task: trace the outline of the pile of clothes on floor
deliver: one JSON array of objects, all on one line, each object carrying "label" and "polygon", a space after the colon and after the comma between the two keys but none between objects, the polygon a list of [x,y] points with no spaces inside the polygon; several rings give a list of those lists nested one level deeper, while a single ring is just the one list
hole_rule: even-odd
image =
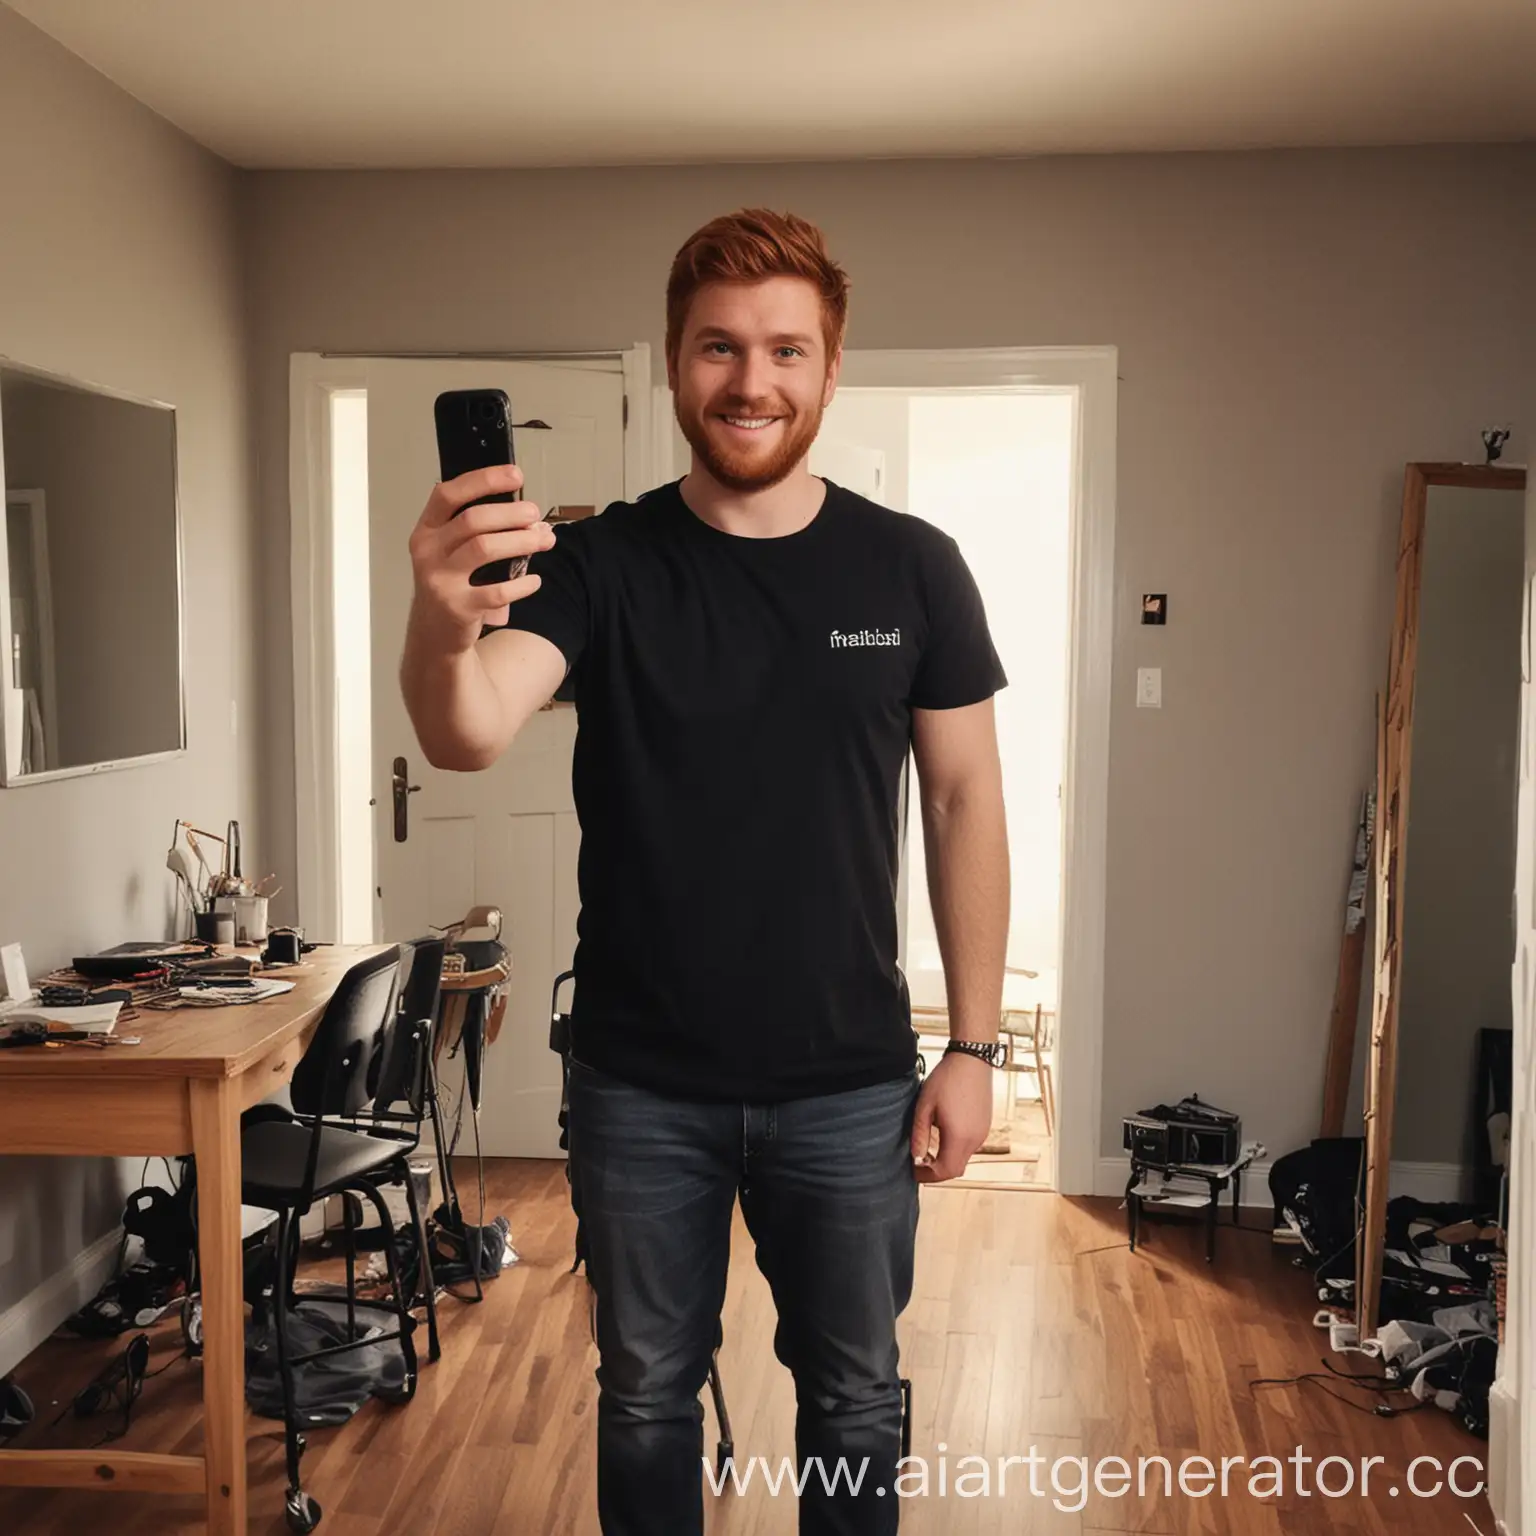
[{"label": "pile of clothes on floor", "polygon": [[1488,1433],[1488,1398],[1496,1372],[1498,1345],[1496,1318],[1493,1303],[1483,1300],[1468,1304],[1434,1309],[1427,1323],[1398,1318],[1383,1325],[1376,1336],[1387,1376],[1397,1380],[1419,1400],[1427,1400],[1458,1417],[1468,1430],[1486,1440]]},{"label": "pile of clothes on floor", "polygon": [[1399,1377],[1414,1395],[1456,1415],[1470,1431],[1486,1439],[1488,1431],[1488,1396],[1496,1371],[1498,1340],[1493,1264],[1501,1256],[1499,1228],[1473,1204],[1433,1204],[1402,1196],[1388,1203],[1377,1345],[1389,1376]]},{"label": "pile of clothes on floor", "polygon": [[1377,1315],[1384,1320],[1404,1319],[1423,1322],[1440,1309],[1491,1300],[1494,1290],[1491,1262],[1500,1255],[1500,1234],[1493,1215],[1466,1203],[1427,1203],[1403,1195],[1387,1204],[1382,1289]]},{"label": "pile of clothes on floor", "polygon": [[[390,1340],[291,1365],[298,1422],[312,1427],[346,1424],[373,1395],[391,1401],[400,1399],[406,1388],[407,1368],[399,1342]],[[285,1338],[291,1357],[341,1345],[357,1336],[372,1337],[393,1329],[396,1322],[392,1307],[363,1300],[355,1303],[353,1310],[360,1336],[349,1333],[345,1297],[302,1293],[288,1311]],[[246,1402],[256,1414],[281,1421],[285,1415],[274,1309],[269,1305],[253,1309],[246,1325]]]},{"label": "pile of clothes on floor", "polygon": [[[1494,1279],[1502,1253],[1496,1213],[1476,1203],[1429,1203],[1403,1195],[1388,1202],[1377,1335],[1364,1345],[1383,1361],[1385,1375],[1419,1398],[1456,1415],[1471,1432],[1487,1437],[1489,1391],[1494,1377],[1498,1345]],[[1329,1137],[1278,1160],[1269,1173],[1277,1236],[1294,1241],[1304,1250],[1297,1263],[1313,1272],[1321,1302],[1353,1308],[1363,1139]]]}]

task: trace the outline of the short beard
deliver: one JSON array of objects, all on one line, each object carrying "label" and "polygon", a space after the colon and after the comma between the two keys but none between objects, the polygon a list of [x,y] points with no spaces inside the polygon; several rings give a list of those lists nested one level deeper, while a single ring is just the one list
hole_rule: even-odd
[{"label": "short beard", "polygon": [[724,451],[711,439],[703,412],[684,412],[680,397],[674,393],[674,411],[681,432],[706,471],[721,486],[739,493],[752,493],[769,489],[788,477],[807,456],[818,434],[825,408],[820,402],[812,413],[798,413],[786,419],[781,444],[767,460],[761,462]]}]

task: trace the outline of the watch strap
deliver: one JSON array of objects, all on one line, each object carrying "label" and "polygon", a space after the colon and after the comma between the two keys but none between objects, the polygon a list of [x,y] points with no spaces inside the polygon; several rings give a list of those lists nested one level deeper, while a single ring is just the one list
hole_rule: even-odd
[{"label": "watch strap", "polygon": [[956,1039],[952,1039],[946,1044],[945,1055],[953,1053],[970,1055],[986,1062],[996,1068],[1001,1068],[1007,1062],[1009,1046],[1005,1041],[989,1042]]}]

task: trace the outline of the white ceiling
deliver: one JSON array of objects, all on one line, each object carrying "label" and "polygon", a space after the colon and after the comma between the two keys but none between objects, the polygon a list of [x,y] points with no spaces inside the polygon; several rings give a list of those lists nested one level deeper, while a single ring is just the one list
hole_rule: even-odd
[{"label": "white ceiling", "polygon": [[10,5],[133,95],[228,160],[246,167],[483,167],[1024,154],[1536,139],[1536,0],[771,0],[759,6],[700,0],[505,0],[10,0]]}]

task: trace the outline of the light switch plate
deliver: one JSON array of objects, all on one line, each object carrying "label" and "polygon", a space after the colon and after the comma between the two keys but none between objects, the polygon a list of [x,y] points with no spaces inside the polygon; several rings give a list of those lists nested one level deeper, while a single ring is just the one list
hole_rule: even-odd
[{"label": "light switch plate", "polygon": [[1162,708],[1162,669],[1155,667],[1138,668],[1137,677],[1137,707],[1142,708]]}]

